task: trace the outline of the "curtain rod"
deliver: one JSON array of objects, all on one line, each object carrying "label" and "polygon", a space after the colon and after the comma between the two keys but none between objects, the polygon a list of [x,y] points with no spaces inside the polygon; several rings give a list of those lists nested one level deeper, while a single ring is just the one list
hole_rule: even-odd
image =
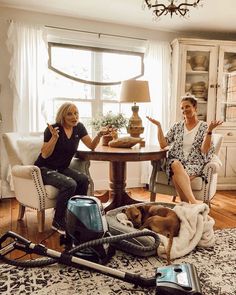
[{"label": "curtain rod", "polygon": [[47,25],[45,25],[45,27],[50,28],[62,30],[74,31],[83,33],[94,34],[98,35],[99,39],[102,35],[104,36],[117,37],[131,39],[143,41],[147,41],[147,39],[135,37],[126,36],[122,35],[111,34],[105,33],[99,33],[92,31],[83,30],[67,28],[63,27],[59,27]]}]

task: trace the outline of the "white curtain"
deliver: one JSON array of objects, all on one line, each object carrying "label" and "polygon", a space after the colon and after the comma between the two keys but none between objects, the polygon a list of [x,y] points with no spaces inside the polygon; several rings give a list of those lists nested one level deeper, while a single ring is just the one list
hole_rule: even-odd
[{"label": "white curtain", "polygon": [[9,77],[11,86],[13,90],[13,128],[15,132],[41,131],[45,128],[46,122],[44,113],[46,96],[44,90],[44,77],[47,67],[48,55],[47,48],[47,44],[44,40],[44,26],[11,22],[9,27],[7,43],[8,49],[11,55]]},{"label": "white curtain", "polygon": [[[170,92],[171,70],[171,48],[169,43],[167,42],[149,41],[146,48],[144,63],[145,61],[145,77],[149,82],[151,100],[151,104],[147,110],[147,115],[156,119],[161,122],[162,127],[164,132],[170,127]],[[148,120],[145,120],[145,137],[146,145],[158,145],[157,134],[157,127],[149,122]],[[141,183],[149,183],[149,180],[152,168],[150,162],[142,162],[141,169]]]}]

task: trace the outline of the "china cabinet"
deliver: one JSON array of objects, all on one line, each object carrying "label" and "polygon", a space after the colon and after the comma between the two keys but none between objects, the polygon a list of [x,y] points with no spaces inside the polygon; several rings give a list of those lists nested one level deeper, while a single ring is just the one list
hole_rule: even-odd
[{"label": "china cabinet", "polygon": [[179,105],[182,96],[188,92],[194,94],[198,100],[198,113],[199,119],[209,122],[216,119],[225,121],[222,126],[218,127],[215,132],[224,134],[224,139],[220,154],[222,165],[218,181],[218,189],[236,189],[236,41],[193,39],[184,38],[182,39],[175,39],[172,43],[172,101],[173,103],[171,112],[175,114],[172,118],[172,122],[180,120],[182,116]]}]

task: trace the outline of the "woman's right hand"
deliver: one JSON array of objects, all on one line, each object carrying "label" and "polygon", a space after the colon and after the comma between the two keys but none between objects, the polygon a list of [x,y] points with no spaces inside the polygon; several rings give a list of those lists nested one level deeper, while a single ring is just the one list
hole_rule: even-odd
[{"label": "woman's right hand", "polygon": [[47,125],[49,129],[49,130],[51,133],[53,138],[57,139],[58,137],[59,139],[59,127],[57,127],[53,128],[53,126],[47,123]]},{"label": "woman's right hand", "polygon": [[150,122],[159,127],[160,127],[161,123],[160,125],[160,122],[155,119],[148,116],[145,117],[150,121]]}]

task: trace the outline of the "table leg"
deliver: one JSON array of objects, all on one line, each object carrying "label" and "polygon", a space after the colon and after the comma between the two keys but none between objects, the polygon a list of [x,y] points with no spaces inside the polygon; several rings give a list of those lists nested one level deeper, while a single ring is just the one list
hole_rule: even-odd
[{"label": "table leg", "polygon": [[106,212],[112,209],[122,206],[136,203],[140,202],[133,199],[129,196],[125,190],[126,184],[126,162],[117,162],[112,161],[111,163],[110,161],[110,189],[111,189],[108,202],[106,203],[104,207]]}]

